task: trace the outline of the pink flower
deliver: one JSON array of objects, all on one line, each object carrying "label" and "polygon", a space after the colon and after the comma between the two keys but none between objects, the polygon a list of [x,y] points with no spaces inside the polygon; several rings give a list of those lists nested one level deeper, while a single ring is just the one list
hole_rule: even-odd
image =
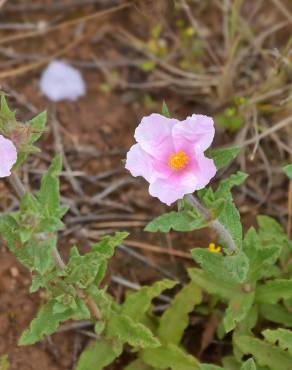
[{"label": "pink flower", "polygon": [[14,146],[13,142],[8,139],[4,138],[1,134],[0,136],[0,155],[1,159],[0,164],[0,177],[6,177],[10,175],[11,173],[11,169],[16,161],[17,159],[17,151],[15,146]]},{"label": "pink flower", "polygon": [[205,157],[204,152],[212,143],[215,132],[213,119],[207,116],[194,114],[183,121],[167,118],[159,114],[153,114],[143,118],[135,132],[135,137],[137,144],[133,145],[127,154],[126,167],[133,176],[142,176],[150,183],[149,190],[150,195],[158,198],[163,202],[169,205],[185,195],[205,187],[216,173],[216,168],[212,159]]}]

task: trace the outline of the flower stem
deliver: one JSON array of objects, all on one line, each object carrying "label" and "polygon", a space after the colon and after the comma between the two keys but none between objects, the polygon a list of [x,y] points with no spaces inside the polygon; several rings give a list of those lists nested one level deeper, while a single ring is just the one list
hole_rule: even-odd
[{"label": "flower stem", "polygon": [[209,227],[210,227],[217,232],[223,241],[229,249],[233,252],[237,251],[237,247],[230,233],[223,224],[218,221],[217,219],[213,220],[212,219],[211,214],[208,209],[205,208],[199,201],[195,195],[189,194],[187,198],[190,204],[199,211],[204,218],[208,223]]},{"label": "flower stem", "polygon": [[[80,298],[84,300],[93,318],[97,320],[100,320],[102,316],[100,311],[98,307],[96,305],[93,299],[89,296],[83,291],[81,289],[77,288],[77,293]],[[26,190],[23,184],[20,179],[16,173],[12,173],[9,178],[9,182],[20,200],[26,192]],[[64,270],[66,266],[57,248],[58,247],[54,247],[52,251],[52,256],[56,267],[61,270]]]}]

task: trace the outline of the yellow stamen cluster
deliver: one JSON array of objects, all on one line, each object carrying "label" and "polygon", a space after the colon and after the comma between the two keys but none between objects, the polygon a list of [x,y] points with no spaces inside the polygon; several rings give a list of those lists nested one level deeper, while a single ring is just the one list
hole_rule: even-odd
[{"label": "yellow stamen cluster", "polygon": [[173,153],[169,158],[169,159],[168,163],[171,168],[175,170],[180,170],[185,168],[189,162],[189,158],[187,154],[183,151],[178,151],[180,152]]},{"label": "yellow stamen cluster", "polygon": [[222,249],[221,246],[216,246],[215,243],[210,243],[208,247],[209,251],[210,251],[214,253],[220,253]]}]

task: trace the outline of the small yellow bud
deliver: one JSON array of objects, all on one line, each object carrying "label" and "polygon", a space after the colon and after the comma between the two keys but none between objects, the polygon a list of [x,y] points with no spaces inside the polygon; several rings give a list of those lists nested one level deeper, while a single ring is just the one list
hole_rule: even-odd
[{"label": "small yellow bud", "polygon": [[210,243],[208,247],[209,251],[210,251],[214,253],[220,253],[222,250],[221,246],[216,246],[215,243]]}]

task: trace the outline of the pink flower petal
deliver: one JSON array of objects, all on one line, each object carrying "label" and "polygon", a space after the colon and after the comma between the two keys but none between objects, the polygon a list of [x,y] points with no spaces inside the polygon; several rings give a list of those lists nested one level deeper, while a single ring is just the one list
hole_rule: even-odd
[{"label": "pink flower petal", "polygon": [[196,190],[198,190],[204,188],[216,174],[217,170],[213,160],[206,157],[205,157],[204,153],[197,151],[196,150],[195,159],[192,163],[189,169],[192,172],[196,174],[197,182],[197,186]]},{"label": "pink flower petal", "polygon": [[192,114],[189,118],[188,116],[186,120],[179,123],[174,126],[172,131],[172,135],[175,147],[177,151],[182,149],[187,145],[192,144],[193,148],[197,148],[204,151],[210,146],[213,140],[215,132],[213,118],[203,115]]},{"label": "pink flower petal", "polygon": [[149,116],[144,117],[138,127],[136,128],[134,136],[136,140],[147,153],[161,161],[165,156],[170,155],[170,153],[174,151],[174,147],[171,134],[172,130],[175,125],[179,121],[175,119],[170,119],[163,116],[159,114],[154,113]]},{"label": "pink flower petal", "polygon": [[17,152],[16,148],[11,140],[4,138],[1,134],[0,136],[0,155],[1,159],[0,164],[0,176],[1,178],[9,176],[11,173],[11,169],[15,163],[17,159]]},{"label": "pink flower petal", "polygon": [[157,197],[160,201],[169,205],[178,200],[183,198],[187,194],[193,193],[197,188],[197,179],[195,174],[186,172],[181,176],[174,175],[173,177],[166,179],[158,179],[154,182],[150,184],[149,188],[149,192],[151,196]]},{"label": "pink flower petal", "polygon": [[142,176],[149,182],[155,181],[156,177],[153,165],[153,158],[147,153],[142,149],[140,144],[134,144],[131,148],[127,154],[127,156],[125,168],[129,170],[134,177]]}]

